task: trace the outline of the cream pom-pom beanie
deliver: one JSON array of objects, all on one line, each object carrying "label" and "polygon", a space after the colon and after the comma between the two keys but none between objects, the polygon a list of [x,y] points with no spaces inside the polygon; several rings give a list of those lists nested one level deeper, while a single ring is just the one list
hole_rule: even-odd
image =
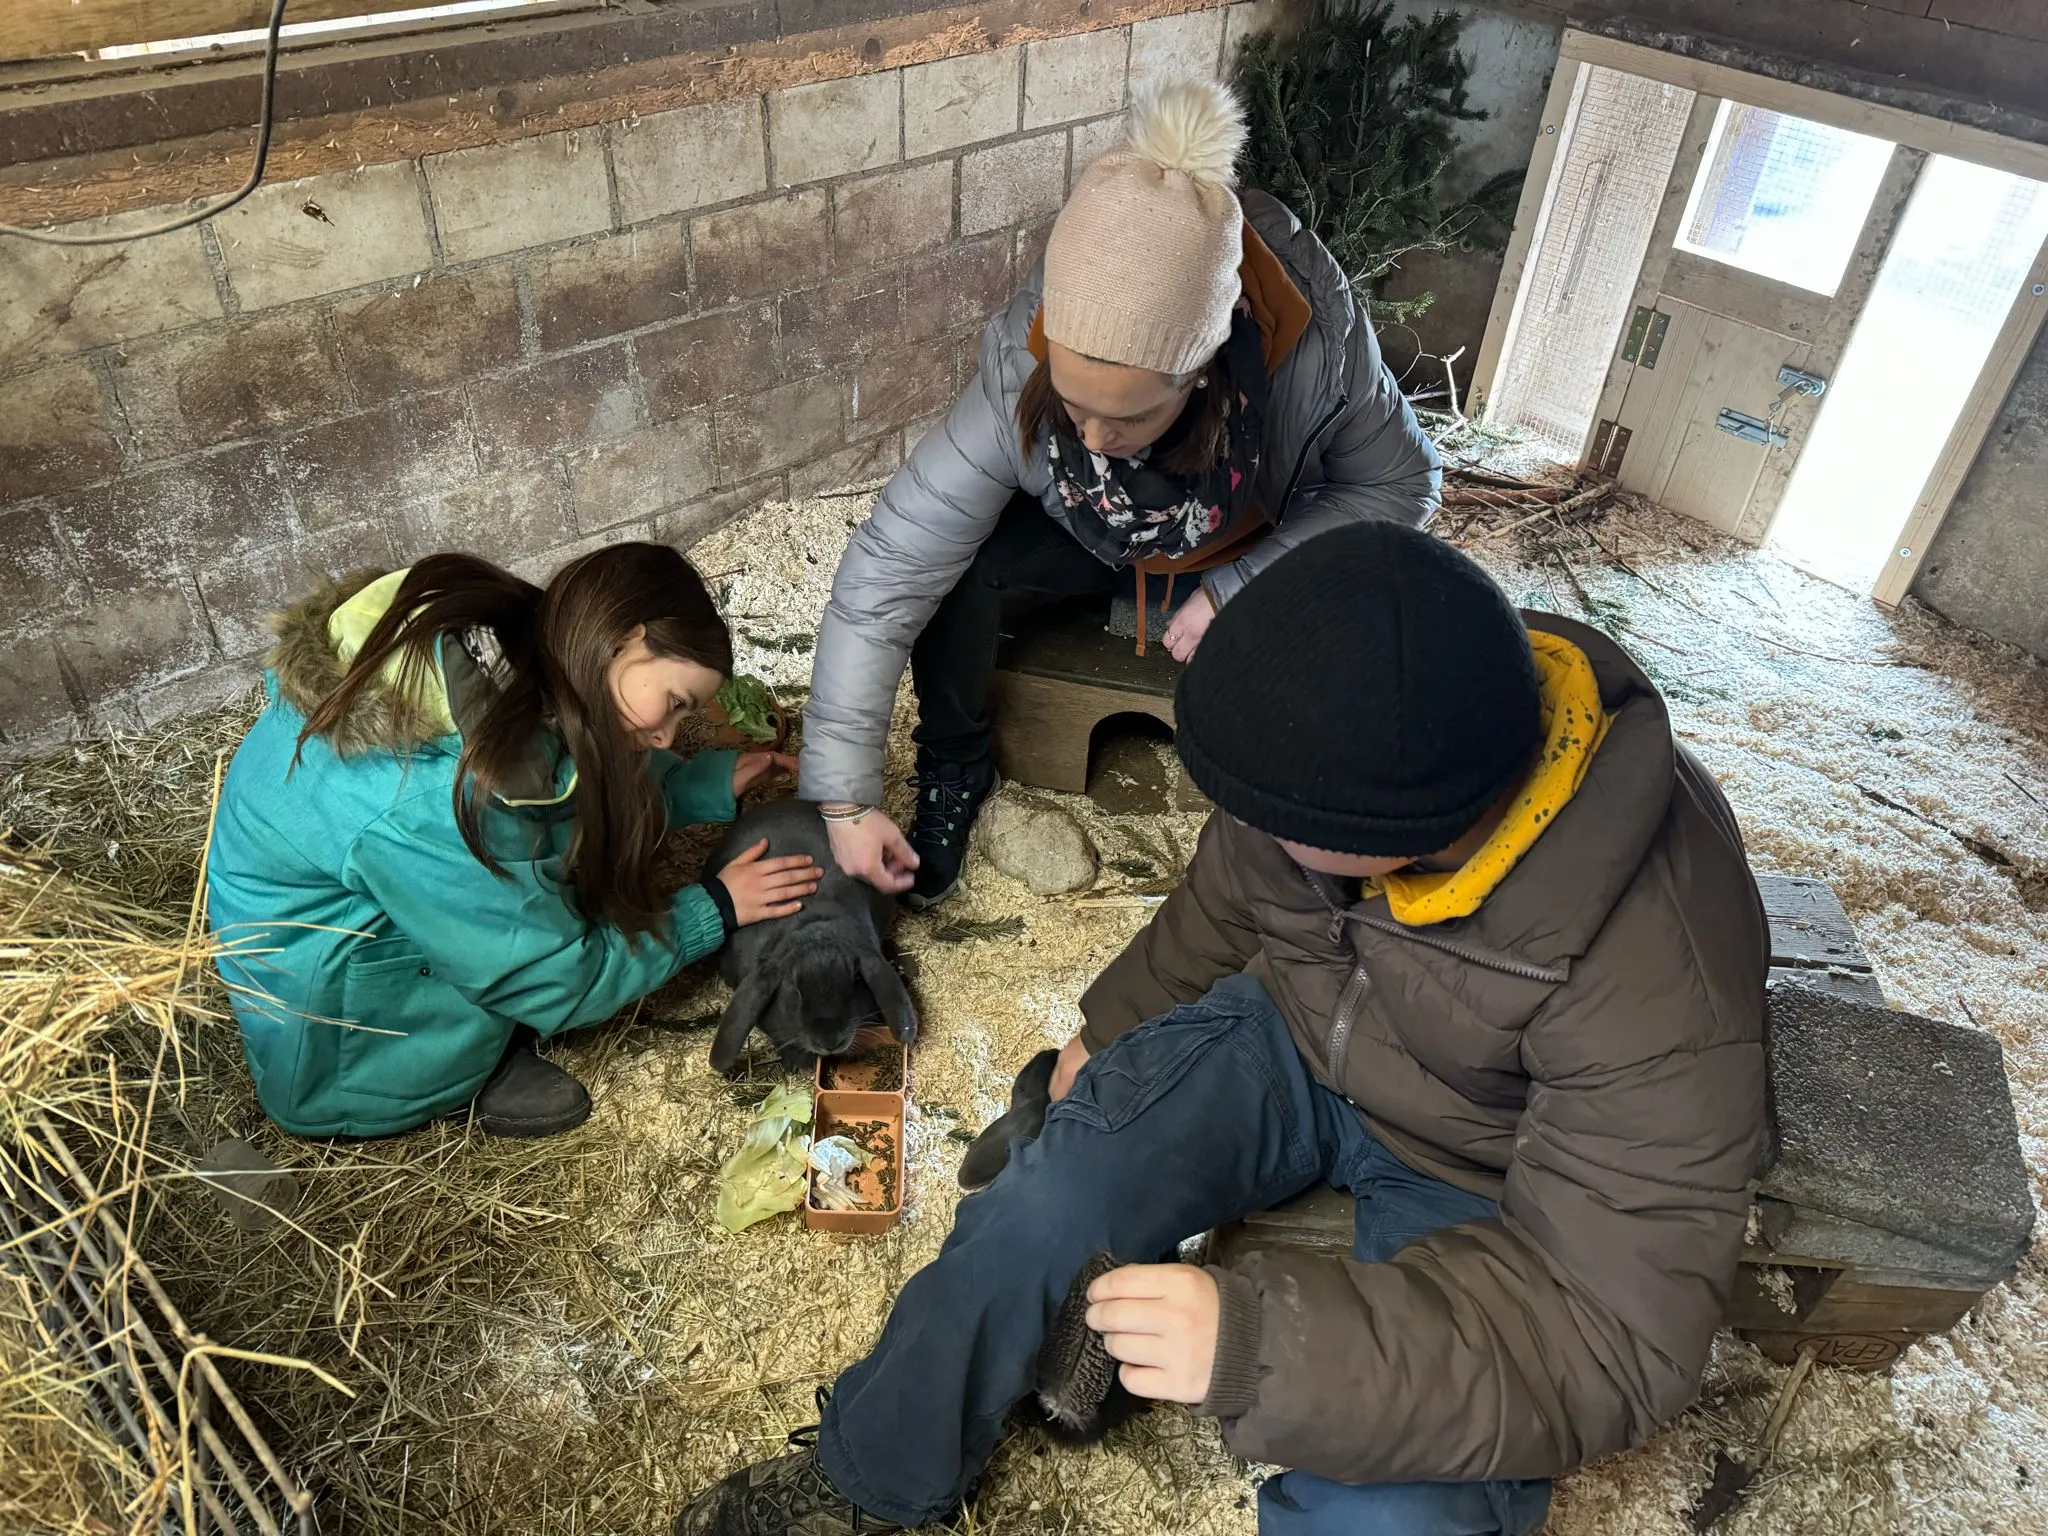
[{"label": "cream pom-pom beanie", "polygon": [[1044,259],[1043,324],[1047,339],[1092,358],[1180,376],[1203,366],[1229,337],[1231,312],[1241,292],[1242,212],[1233,188],[1236,158],[1245,140],[1243,109],[1229,90],[1214,80],[1189,80],[1166,85],[1140,99],[1130,111],[1126,142],[1103,153],[1083,173],[1054,225]]}]

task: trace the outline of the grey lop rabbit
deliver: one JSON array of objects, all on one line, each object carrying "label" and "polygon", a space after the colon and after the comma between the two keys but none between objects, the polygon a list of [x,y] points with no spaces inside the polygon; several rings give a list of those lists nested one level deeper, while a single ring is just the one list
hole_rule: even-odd
[{"label": "grey lop rabbit", "polygon": [[781,799],[746,811],[733,824],[709,867],[721,868],[765,838],[768,857],[809,854],[821,871],[818,887],[795,915],[744,926],[729,938],[721,956],[721,974],[734,990],[711,1046],[710,1064],[723,1074],[734,1071],[751,1031],[759,1027],[779,1051],[785,1070],[797,1070],[817,1057],[846,1053],[860,1028],[886,1022],[900,1041],[911,1044],[917,1029],[916,1009],[888,954],[887,942],[895,907],[893,898],[840,871],[831,851],[827,829],[813,802]]}]

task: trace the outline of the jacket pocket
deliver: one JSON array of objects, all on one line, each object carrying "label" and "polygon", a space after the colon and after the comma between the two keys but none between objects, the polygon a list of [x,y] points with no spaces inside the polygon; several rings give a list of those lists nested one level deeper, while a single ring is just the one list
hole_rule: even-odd
[{"label": "jacket pocket", "polygon": [[343,1007],[336,1061],[337,1086],[350,1093],[422,1106],[460,1090],[494,1066],[497,1058],[483,1034],[496,1022],[435,975],[431,962],[406,939],[387,939],[364,944],[344,965],[342,988]]},{"label": "jacket pocket", "polygon": [[1107,1048],[1084,1064],[1067,1096],[1052,1106],[1047,1119],[1062,1116],[1077,1119],[1097,1129],[1114,1132],[1129,1124],[1184,1078],[1243,1017],[1238,1013],[1209,1001],[1186,1006],[1116,1038]]}]

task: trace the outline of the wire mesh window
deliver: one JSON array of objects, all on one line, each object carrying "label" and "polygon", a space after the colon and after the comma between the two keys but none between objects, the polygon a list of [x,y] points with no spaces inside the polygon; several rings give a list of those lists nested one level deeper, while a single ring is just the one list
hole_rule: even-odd
[{"label": "wire mesh window", "polygon": [[1681,250],[1819,293],[1833,294],[1839,285],[1893,150],[1889,141],[1725,100],[1718,111],[1702,174],[1695,183],[1677,244]]},{"label": "wire mesh window", "polygon": [[1547,193],[1488,417],[1489,423],[1517,429],[1563,462],[1578,460],[1593,422],[1609,361],[1614,353],[1694,98],[1692,91],[1598,66],[1582,65]]}]

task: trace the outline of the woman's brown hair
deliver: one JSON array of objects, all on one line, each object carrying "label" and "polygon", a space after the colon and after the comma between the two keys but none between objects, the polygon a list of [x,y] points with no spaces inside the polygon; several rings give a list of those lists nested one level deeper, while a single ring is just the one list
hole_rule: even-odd
[{"label": "woman's brown hair", "polygon": [[[1229,445],[1226,412],[1228,382],[1220,351],[1195,373],[1199,383],[1165,436],[1172,440],[1156,459],[1157,467],[1174,475],[1195,475],[1222,463]],[[1026,453],[1049,431],[1063,431],[1071,438],[1072,424],[1052,382],[1049,364],[1039,360],[1020,393],[1014,413],[1022,447]]]},{"label": "woman's brown hair", "polygon": [[508,873],[487,843],[484,810],[528,760],[544,730],[554,729],[576,768],[575,827],[565,865],[574,905],[588,920],[612,923],[628,933],[663,932],[669,904],[653,870],[667,815],[641,751],[626,734],[608,684],[610,662],[637,629],[654,655],[693,662],[726,676],[734,667],[731,635],[700,575],[674,548],[653,543],[620,543],[580,557],[558,571],[544,590],[474,555],[440,554],[415,563],[338,684],[308,718],[299,742],[337,730],[392,656],[400,656],[398,686],[402,696],[415,697],[441,635],[488,629],[503,658],[497,697],[467,726],[454,789],[454,812],[463,840],[480,862],[499,876]]}]

